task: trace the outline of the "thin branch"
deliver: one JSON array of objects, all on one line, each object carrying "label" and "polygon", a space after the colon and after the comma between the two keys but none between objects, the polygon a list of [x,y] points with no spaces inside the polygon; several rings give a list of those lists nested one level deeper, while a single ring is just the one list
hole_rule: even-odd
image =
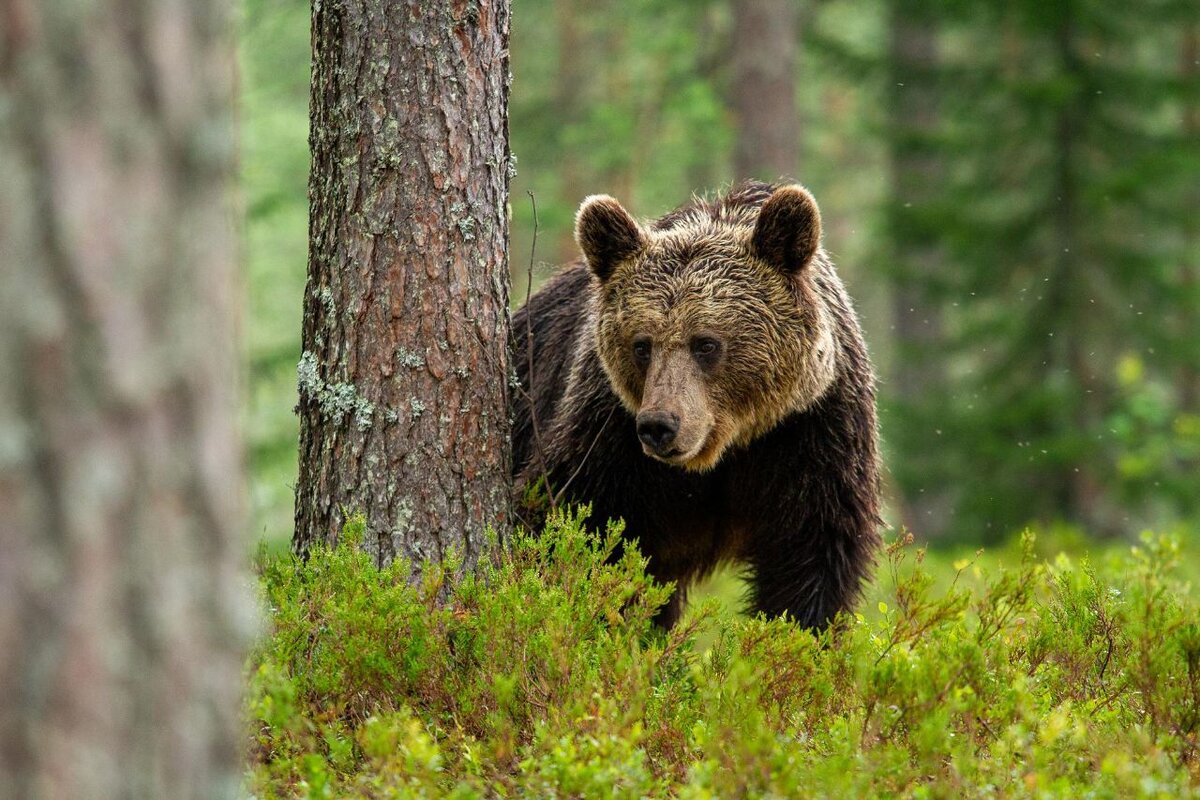
[{"label": "thin branch", "polygon": [[553,494],[551,498],[552,507],[556,507],[555,506],[570,485],[580,472],[590,456],[600,437],[604,432],[608,423],[616,410],[616,406],[614,405],[594,437],[583,457],[570,476],[557,493]]},{"label": "thin branch", "polygon": [[532,313],[530,306],[533,278],[534,263],[539,231],[539,222],[535,194],[530,189],[527,193],[531,201],[533,220],[533,230],[530,254],[527,266],[527,279],[525,303],[526,325],[527,370],[529,391],[522,389],[529,406],[531,425],[534,438],[534,446],[540,463],[543,482],[550,502],[552,511],[557,509],[557,498],[550,488],[547,462],[539,425],[537,408],[531,393],[535,386],[535,380],[533,350]]}]

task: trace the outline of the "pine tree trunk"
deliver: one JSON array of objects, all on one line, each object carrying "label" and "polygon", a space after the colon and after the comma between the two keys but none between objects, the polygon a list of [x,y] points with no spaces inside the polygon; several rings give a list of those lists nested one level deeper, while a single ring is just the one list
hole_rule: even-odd
[{"label": "pine tree trunk", "polygon": [[[558,41],[558,63],[555,78],[555,114],[563,131],[582,124],[584,93],[587,85],[590,49],[581,26],[580,14],[581,10],[573,0],[555,0],[554,17]],[[587,177],[584,173],[585,158],[567,151],[571,143],[564,138],[559,141],[564,157],[559,161],[558,175],[560,183],[559,202],[567,208],[576,208],[587,195],[600,191],[611,191],[607,188],[589,189]],[[559,231],[551,257],[556,264],[564,264],[574,260],[579,254],[574,238],[573,226],[565,225]]]},{"label": "pine tree trunk", "polygon": [[[638,175],[635,164],[638,157],[637,148],[645,145],[638,132],[639,121],[643,118],[642,104],[638,101],[637,80],[634,74],[630,28],[624,25],[611,25],[601,32],[602,42],[597,49],[607,57],[598,72],[598,82],[602,84],[603,98],[601,102],[623,108],[622,112],[632,116],[634,131],[629,138],[630,145],[620,157],[609,162],[604,174],[598,178],[599,191],[622,199],[629,198],[628,203],[637,204]],[[606,0],[601,7],[606,14],[620,14],[623,4],[621,0]]]},{"label": "pine tree trunk", "polygon": [[235,324],[237,285],[228,192],[233,158],[231,121],[233,70],[227,3],[219,0],[133,4],[111,0],[4,0],[0,10],[0,420],[0,797],[96,798],[235,797],[241,771],[238,697],[253,605],[242,568],[246,555],[237,415]]},{"label": "pine tree trunk", "polygon": [[[1193,180],[1191,191],[1185,191],[1184,202],[1192,211],[1184,229],[1186,262],[1181,265],[1181,293],[1184,305],[1179,331],[1181,336],[1190,336],[1200,308],[1197,295],[1200,290],[1200,214],[1195,212],[1200,206],[1200,186]],[[1180,78],[1183,86],[1195,87],[1200,76],[1200,25],[1192,24],[1183,31],[1180,56]],[[1179,371],[1178,381],[1180,409],[1188,413],[1200,413],[1200,371],[1193,356]],[[1194,93],[1184,100],[1183,117],[1183,131],[1185,140],[1194,144],[1200,140],[1200,105]]]},{"label": "pine tree trunk", "polygon": [[[895,345],[898,353],[892,371],[890,396],[908,419],[901,434],[916,440],[906,451],[905,473],[937,476],[935,471],[913,463],[927,453],[936,434],[928,429],[913,430],[922,409],[927,409],[944,389],[943,321],[938,302],[930,297],[941,270],[945,268],[945,257],[935,237],[923,231],[921,223],[910,216],[925,211],[942,197],[944,173],[940,158],[930,143],[938,127],[938,98],[935,82],[939,61],[937,37],[931,20],[901,1],[890,8],[889,70],[892,187],[891,208],[894,276],[891,287]],[[933,482],[917,486],[906,480],[899,505],[904,524],[920,535],[933,539],[946,534],[952,502],[946,489]]]},{"label": "pine tree trunk", "polygon": [[[1085,285],[1080,259],[1085,257],[1082,219],[1084,214],[1080,169],[1083,128],[1088,115],[1088,93],[1078,89],[1058,104],[1053,137],[1053,195],[1055,199],[1052,220],[1054,248],[1046,293],[1048,313],[1060,330],[1051,330],[1046,338],[1045,381],[1050,386],[1057,371],[1069,374],[1075,387],[1057,422],[1058,436],[1091,437],[1102,416],[1108,389],[1090,355],[1090,324],[1096,322],[1079,287]],[[1093,535],[1115,535],[1120,531],[1108,507],[1105,491],[1090,460],[1082,459],[1064,467],[1048,480],[1058,487],[1059,511],[1065,519],[1083,526]],[[1084,67],[1077,52],[1076,22],[1072,7],[1068,5],[1054,34],[1059,68],[1072,86],[1084,86]]]},{"label": "pine tree trunk", "polygon": [[796,73],[798,41],[796,0],[735,0],[733,7],[734,17],[731,104],[734,113],[736,130],[734,169],[736,179],[758,178],[772,180],[797,174],[800,132],[796,103]]},{"label": "pine tree trunk", "polygon": [[304,299],[303,352],[299,366],[300,460],[294,545],[302,551],[315,541],[335,542],[348,513],[364,512],[369,527],[364,546],[382,565],[401,555],[418,567],[424,559],[441,560],[454,548],[471,564],[479,555],[487,527],[502,532],[508,520],[510,483],[507,236],[509,163],[507,125],[509,13],[506,0],[471,3],[368,0],[354,5],[314,0],[311,114],[310,243],[309,277]]}]

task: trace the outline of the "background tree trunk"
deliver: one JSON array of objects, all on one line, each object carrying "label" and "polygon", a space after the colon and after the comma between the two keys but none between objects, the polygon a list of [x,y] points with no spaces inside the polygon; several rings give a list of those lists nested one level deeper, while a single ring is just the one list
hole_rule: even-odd
[{"label": "background tree trunk", "polygon": [[[1107,381],[1095,359],[1097,314],[1079,288],[1087,283],[1081,276],[1088,264],[1100,261],[1100,253],[1088,258],[1086,179],[1083,173],[1088,142],[1084,128],[1089,113],[1088,104],[1095,91],[1083,91],[1090,80],[1078,51],[1077,8],[1069,2],[1061,11],[1054,37],[1059,68],[1075,89],[1057,105],[1053,143],[1053,195],[1056,200],[1052,225],[1055,250],[1046,288],[1048,329],[1042,341],[1046,342],[1045,383],[1052,386],[1058,371],[1071,376],[1070,406],[1062,409],[1058,429],[1071,432],[1077,440],[1085,440],[1100,429],[1105,408],[1109,406]],[[1117,535],[1119,528],[1094,464],[1087,459],[1075,458],[1073,467],[1064,466],[1054,480],[1059,497],[1058,508],[1065,519],[1082,525],[1094,535]]]},{"label": "background tree trunk", "polygon": [[[935,140],[938,128],[938,44],[934,21],[907,2],[899,1],[889,7],[889,110],[891,133],[888,139],[891,168],[891,194],[888,221],[892,233],[891,288],[894,344],[898,355],[893,361],[890,398],[905,421],[897,426],[898,434],[914,439],[903,450],[917,458],[926,452],[937,458],[936,450],[928,444],[937,439],[933,426],[915,418],[917,410],[928,406],[930,397],[945,391],[942,312],[932,296],[947,263],[936,233],[924,219],[943,193],[944,170]],[[903,524],[921,536],[935,538],[946,534],[952,503],[931,465],[905,464],[898,474],[919,477],[921,485],[904,479],[897,502]]]},{"label": "background tree trunk", "polygon": [[772,180],[797,174],[800,132],[795,98],[798,40],[796,0],[735,0],[733,6],[732,80],[730,101],[735,117],[736,136],[734,158],[735,181],[753,178]]},{"label": "background tree trunk", "polygon": [[505,0],[472,3],[369,0],[358,4],[314,2],[311,114],[310,251],[299,375],[301,430],[294,545],[301,551],[315,541],[335,542],[347,513],[364,512],[369,526],[364,546],[382,565],[400,554],[418,565],[425,559],[441,560],[454,546],[471,564],[479,554],[487,526],[502,532],[508,520],[510,483],[507,242],[509,161],[507,123],[509,13]]},{"label": "background tree trunk", "polygon": [[[1192,335],[1191,327],[1195,322],[1200,305],[1200,215],[1195,212],[1200,206],[1200,186],[1193,182],[1190,191],[1185,190],[1184,203],[1191,210],[1183,231],[1185,261],[1180,266],[1180,283],[1183,311],[1180,316],[1179,334],[1182,338]],[[1191,24],[1183,30],[1180,55],[1180,74],[1182,86],[1195,87],[1200,76],[1200,24]],[[1179,408],[1188,413],[1200,413],[1200,370],[1194,357],[1178,370]],[[1194,93],[1182,103],[1184,141],[1200,142],[1200,104]]]},{"label": "background tree trunk", "polygon": [[105,0],[3,0],[0,7],[0,476],[0,797],[107,798],[174,798],[236,796],[242,763],[238,729],[242,658],[253,607],[242,567],[246,556],[237,416],[234,243],[227,192],[233,158],[231,112],[233,65],[226,1],[172,0],[147,5]]},{"label": "background tree trunk", "polygon": [[[555,0],[553,13],[558,41],[557,73],[555,77],[555,111],[561,131],[575,131],[583,122],[585,96],[591,65],[589,41],[582,28],[580,17],[582,10],[574,0]],[[591,188],[589,177],[584,174],[585,159],[576,156],[570,151],[573,143],[571,137],[559,137],[564,156],[560,161],[559,182],[559,201],[567,208],[577,207],[588,194],[608,190]],[[567,264],[579,257],[579,252],[574,239],[573,225],[563,225],[556,239],[551,257],[553,264]]]}]

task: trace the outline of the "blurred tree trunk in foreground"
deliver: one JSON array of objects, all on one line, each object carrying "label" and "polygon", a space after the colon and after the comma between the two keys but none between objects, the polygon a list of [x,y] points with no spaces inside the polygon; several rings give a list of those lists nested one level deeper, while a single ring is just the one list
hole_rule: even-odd
[{"label": "blurred tree trunk in foreground", "polygon": [[730,103],[734,113],[736,132],[734,159],[735,180],[754,178],[772,180],[797,174],[800,132],[795,96],[798,41],[796,0],[733,0],[732,78]]},{"label": "blurred tree trunk in foreground", "polygon": [[508,521],[510,485],[507,240],[509,161],[507,124],[509,11],[506,0],[488,0],[477,4],[368,1],[360,4],[314,4],[311,112],[310,254],[299,371],[300,461],[294,546],[301,552],[314,542],[335,542],[348,513],[364,512],[368,525],[363,547],[382,564],[402,555],[418,566],[424,559],[441,560],[455,547],[470,564],[479,556],[488,526],[502,532]]},{"label": "blurred tree trunk in foreground", "polygon": [[236,796],[242,763],[238,729],[242,658],[253,610],[246,577],[240,448],[236,429],[235,250],[227,192],[233,164],[231,105],[233,66],[227,3],[222,0],[131,4],[109,0],[2,0],[0,9],[0,471],[0,797],[173,798]]},{"label": "blurred tree trunk in foreground", "polygon": [[937,538],[945,533],[951,508],[945,487],[952,484],[952,476],[937,474],[937,450],[929,444],[936,440],[936,422],[923,413],[930,395],[946,391],[942,349],[943,323],[936,284],[947,263],[935,224],[931,224],[930,208],[941,198],[944,176],[938,144],[938,43],[934,21],[921,3],[898,1],[889,6],[889,152],[891,164],[891,195],[886,217],[892,246],[890,269],[895,347],[897,351],[888,395],[900,419],[893,429],[906,458],[892,468],[900,482],[899,510],[903,523],[919,535]]}]

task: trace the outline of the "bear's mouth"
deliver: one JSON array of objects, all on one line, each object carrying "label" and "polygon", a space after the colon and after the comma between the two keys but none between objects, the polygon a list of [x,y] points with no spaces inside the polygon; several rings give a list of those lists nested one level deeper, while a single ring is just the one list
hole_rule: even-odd
[{"label": "bear's mouth", "polygon": [[707,441],[707,436],[691,448],[685,449],[676,447],[664,452],[656,450],[644,444],[642,447],[644,454],[656,460],[669,465],[687,468],[690,462],[703,452]]},{"label": "bear's mouth", "polygon": [[726,449],[720,437],[715,435],[715,431],[711,431],[695,447],[687,450],[676,449],[666,453],[657,453],[643,447],[646,455],[662,463],[691,472],[701,473],[709,471],[717,465]]}]

